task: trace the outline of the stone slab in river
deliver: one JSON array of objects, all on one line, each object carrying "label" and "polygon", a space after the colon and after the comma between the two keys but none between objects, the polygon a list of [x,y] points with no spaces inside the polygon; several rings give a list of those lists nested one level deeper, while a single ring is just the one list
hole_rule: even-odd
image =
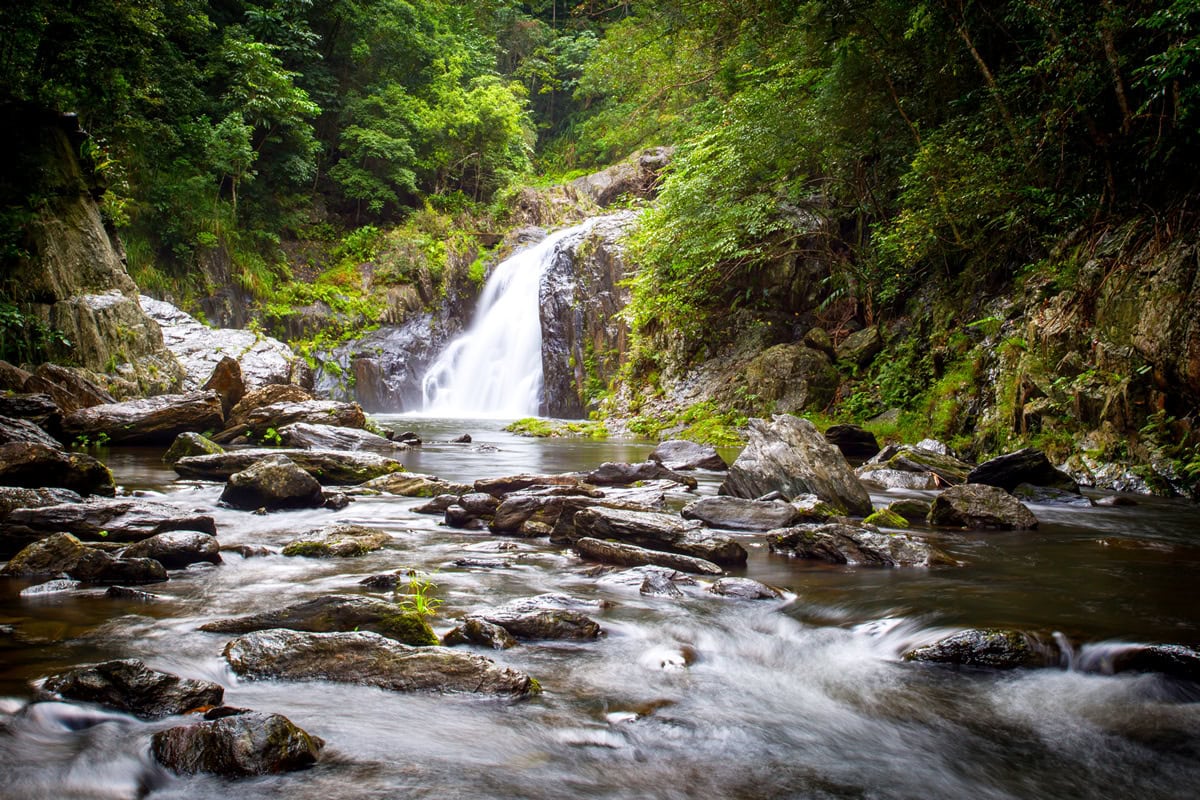
[{"label": "stone slab in river", "polygon": [[170,444],[177,435],[186,431],[197,432],[220,429],[224,420],[220,397],[214,392],[195,392],[188,394],[165,395],[89,407],[72,412],[63,418],[62,427],[65,440],[70,441],[82,436],[94,442],[100,434],[106,434],[109,444]]},{"label": "stone slab in river", "polygon": [[363,632],[309,633],[278,629],[245,634],[229,642],[223,653],[234,672],[243,677],[306,681],[320,680],[373,686],[394,691],[422,691],[517,696],[523,696],[536,692],[536,684],[524,673],[497,665],[489,659],[441,647],[410,647],[375,633]]},{"label": "stone slab in river", "polygon": [[434,645],[439,641],[424,618],[393,603],[360,595],[328,595],[275,610],[207,623],[200,627],[201,631],[240,634],[275,628],[285,628],[304,632],[367,631],[377,633],[413,646]]},{"label": "stone slab in river", "polygon": [[156,760],[169,769],[182,774],[210,773],[227,777],[240,777],[278,773],[303,769],[316,761],[325,742],[296,726],[284,716],[251,711],[156,732],[151,739],[151,750]]},{"label": "stone slab in river", "polygon": [[649,456],[649,460],[657,462],[671,470],[685,470],[702,469],[714,471],[725,471],[729,466],[713,446],[700,444],[685,440],[669,440],[660,443]]},{"label": "stone slab in river", "polygon": [[168,569],[182,569],[193,563],[204,563],[221,564],[222,560],[219,551],[219,544],[215,536],[197,531],[168,531],[148,538],[129,546],[120,552],[123,558],[148,558],[156,560]]},{"label": "stone slab in river", "polygon": [[577,540],[573,545],[581,556],[605,563],[627,566],[656,566],[694,574],[723,575],[725,570],[713,562],[684,555],[645,548],[630,544],[585,537]]},{"label": "stone slab in river", "polygon": [[750,419],[747,445],[731,467],[728,476],[719,491],[723,495],[752,499],[777,491],[789,499],[804,494],[813,494],[853,515],[864,516],[872,512],[870,497],[839,450],[828,442],[809,421],[788,415],[776,415],[770,422],[760,419]]},{"label": "stone slab in river", "polygon": [[180,477],[223,482],[267,456],[283,455],[312,475],[323,485],[355,485],[382,475],[403,471],[403,464],[399,461],[368,452],[356,452],[294,449],[255,448],[210,455],[184,457],[172,465]]},{"label": "stone slab in river", "polygon": [[572,523],[576,539],[586,537],[598,539],[612,539],[648,548],[678,553],[708,560],[721,565],[734,565],[746,563],[747,553],[739,544],[728,537],[703,530],[699,522],[684,520],[674,515],[659,513],[595,507],[582,510],[575,514]]},{"label": "stone slab in river", "polygon": [[68,532],[85,541],[134,542],[168,531],[181,530],[217,534],[213,516],[186,511],[165,503],[131,498],[93,498],[88,501],[14,510],[0,524],[0,558],[10,555],[31,542],[56,532]]},{"label": "stone slab in river", "polygon": [[698,520],[711,527],[724,529],[763,532],[777,528],[787,527],[801,520],[804,515],[796,508],[788,503],[777,501],[763,501],[723,496],[702,497],[682,508],[681,514],[685,519]]},{"label": "stone slab in river", "polygon": [[1054,467],[1042,451],[1032,448],[1025,448],[1020,450],[997,457],[978,465],[967,476],[968,483],[996,486],[1010,492],[1023,483],[1041,487],[1050,487],[1069,492],[1078,493],[1078,484],[1070,476]]},{"label": "stone slab in river", "polygon": [[211,681],[180,678],[176,675],[151,669],[137,659],[123,659],[76,667],[46,678],[41,690],[69,700],[88,702],[127,712],[146,719],[157,719],[186,712],[199,707],[221,705],[224,689]]},{"label": "stone slab in river", "polygon": [[361,429],[327,424],[314,424],[306,422],[296,422],[277,429],[282,444],[288,447],[346,451],[368,450],[389,456],[398,457],[409,450],[409,446]]},{"label": "stone slab in river", "polygon": [[22,577],[66,575],[75,580],[96,584],[114,584],[125,583],[142,584],[166,581],[168,577],[165,567],[155,559],[134,557],[116,557],[96,547],[86,545],[70,533],[55,533],[31,543],[12,556],[0,572],[0,576]]},{"label": "stone slab in river", "polygon": [[938,548],[903,534],[886,534],[871,526],[860,526],[841,523],[828,523],[796,526],[771,532],[767,537],[771,551],[801,558],[821,560],[832,563],[887,567],[953,565],[957,563]]}]

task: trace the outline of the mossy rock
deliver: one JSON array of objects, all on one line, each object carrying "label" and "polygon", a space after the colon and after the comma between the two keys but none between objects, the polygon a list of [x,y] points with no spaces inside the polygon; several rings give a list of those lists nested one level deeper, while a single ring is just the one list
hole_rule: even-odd
[{"label": "mossy rock", "polygon": [[886,528],[909,528],[911,523],[903,516],[888,508],[883,508],[875,511],[864,520],[864,523]]},{"label": "mossy rock", "polygon": [[180,433],[163,456],[162,461],[168,464],[173,464],[185,457],[203,455],[220,454],[225,452],[224,448],[200,434],[192,432]]}]

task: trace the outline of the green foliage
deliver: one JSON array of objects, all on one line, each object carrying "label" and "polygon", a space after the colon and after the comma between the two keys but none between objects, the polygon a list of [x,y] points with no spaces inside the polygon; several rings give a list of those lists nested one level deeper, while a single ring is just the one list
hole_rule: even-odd
[{"label": "green foliage", "polygon": [[0,358],[16,364],[37,362],[52,357],[61,358],[69,352],[72,343],[62,332],[52,327],[39,317],[29,314],[19,306],[0,297]]},{"label": "green foliage", "polygon": [[437,584],[430,579],[419,575],[416,571],[412,571],[406,584],[398,584],[396,590],[399,605],[406,610],[422,618],[436,615],[438,608],[443,604],[442,600],[432,595],[433,590],[437,588]]},{"label": "green foliage", "polygon": [[662,439],[664,432],[669,432],[671,438],[679,438],[720,447],[732,447],[744,444],[745,440],[739,429],[744,427],[749,420],[734,409],[721,410],[715,401],[707,400],[692,405],[666,417],[648,416],[638,416],[629,421],[628,428],[639,437],[654,440]]},{"label": "green foliage", "polygon": [[608,429],[602,421],[569,421],[553,420],[531,417],[521,419],[509,424],[503,430],[517,435],[538,438],[586,438],[599,440],[608,438]]}]

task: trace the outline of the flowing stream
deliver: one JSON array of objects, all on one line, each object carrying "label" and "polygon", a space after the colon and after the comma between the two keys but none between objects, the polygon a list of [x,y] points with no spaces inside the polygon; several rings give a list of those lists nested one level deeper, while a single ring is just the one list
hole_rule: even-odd
[{"label": "flowing stream", "polygon": [[[965,566],[939,569],[871,569],[802,562],[768,554],[761,535],[739,535],[751,555],[743,574],[787,590],[785,601],[739,601],[701,594],[678,599],[648,596],[545,539],[515,539],[507,568],[484,569],[453,564],[493,540],[489,534],[450,529],[411,510],[421,499],[361,496],[344,511],[292,511],[261,516],[216,507],[220,486],[177,483],[155,450],[112,450],[107,459],[123,486],[187,508],[210,509],[222,543],[277,546],[302,530],[338,521],[370,524],[389,531],[393,546],[358,559],[227,556],[222,566],[173,571],[170,582],[146,587],[163,599],[147,604],[104,598],[102,589],[23,600],[18,580],[0,584],[0,668],[0,798],[22,798],[242,798],[745,798],[1178,798],[1195,796],[1200,780],[1200,707],[1195,687],[1152,675],[1107,676],[1078,670],[962,671],[902,663],[901,652],[965,626],[1003,626],[1059,634],[1082,664],[1117,640],[1200,645],[1200,614],[1194,587],[1200,561],[1195,506],[1141,498],[1137,507],[1076,509],[1035,506],[1042,528],[1027,533],[931,534]],[[409,566],[431,573],[443,604],[432,623],[440,635],[467,611],[549,590],[613,604],[592,614],[606,632],[598,641],[529,643],[484,655],[539,678],[545,694],[525,701],[397,693],[356,686],[237,679],[220,656],[228,635],[198,632],[202,623],[336,592],[361,592],[361,578]],[[17,713],[33,695],[29,681],[71,665],[118,657],[139,657],[155,668],[222,683],[228,704],[281,713],[328,743],[319,764],[303,772],[241,780],[173,776],[154,766],[147,751],[150,734],[179,720],[146,724],[123,714],[46,702]],[[606,460],[642,460],[650,443],[520,439],[501,432],[501,423],[380,418],[384,426],[418,429],[428,443],[407,458],[409,468],[454,480],[591,468]],[[699,493],[715,493],[721,476],[703,473]],[[473,435],[472,445],[445,443],[462,432]]]},{"label": "flowing stream", "polygon": [[477,310],[468,330],[449,344],[428,369],[422,381],[424,413],[432,416],[456,418],[518,418],[536,415],[539,410],[543,382],[541,322],[539,312],[539,295],[542,276],[551,264],[564,240],[586,231],[591,221],[551,234],[537,244],[518,251],[497,265],[487,280],[478,302]]}]

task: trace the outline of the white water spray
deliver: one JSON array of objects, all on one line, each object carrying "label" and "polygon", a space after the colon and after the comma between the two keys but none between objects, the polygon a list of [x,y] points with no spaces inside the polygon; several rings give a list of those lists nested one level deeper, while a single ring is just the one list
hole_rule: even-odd
[{"label": "white water spray", "polygon": [[516,418],[537,415],[543,384],[541,326],[539,310],[539,293],[542,277],[552,263],[562,240],[589,229],[591,221],[550,235],[536,245],[517,252],[499,264],[485,284],[474,319],[466,332],[450,343],[429,368],[422,381],[424,413],[438,416],[470,418]]}]

